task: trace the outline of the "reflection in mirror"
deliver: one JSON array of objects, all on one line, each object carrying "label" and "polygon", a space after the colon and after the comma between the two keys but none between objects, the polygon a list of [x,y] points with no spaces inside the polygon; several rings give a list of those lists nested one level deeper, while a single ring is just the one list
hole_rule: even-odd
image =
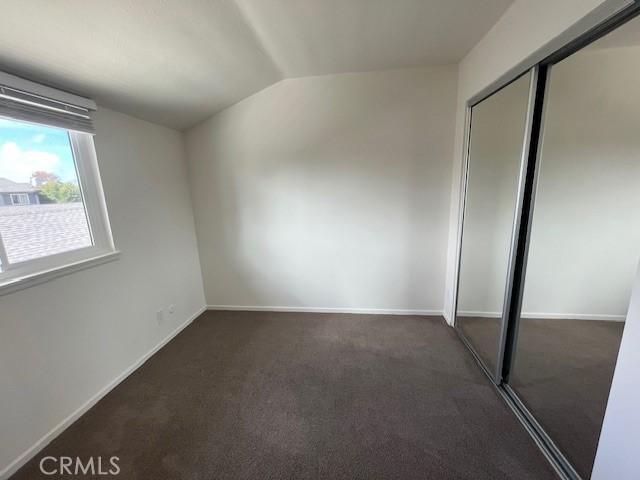
[{"label": "reflection in mirror", "polygon": [[472,108],[465,206],[460,261],[456,324],[490,371],[494,372],[498,353],[502,312],[519,179],[531,75],[527,73]]},{"label": "reflection in mirror", "polygon": [[640,250],[640,138],[637,130],[640,111],[640,24],[635,20],[551,68],[544,130],[522,306],[513,367],[509,382],[520,398],[581,476],[588,478],[591,472],[603,419]]}]

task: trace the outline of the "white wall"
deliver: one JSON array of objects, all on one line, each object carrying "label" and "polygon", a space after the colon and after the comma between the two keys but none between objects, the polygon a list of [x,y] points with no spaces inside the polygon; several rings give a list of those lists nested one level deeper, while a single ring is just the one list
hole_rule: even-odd
[{"label": "white wall", "polygon": [[631,300],[610,393],[592,475],[592,480],[637,480],[640,467],[640,388],[638,384],[638,373],[640,369],[640,349],[638,345],[640,341],[640,269],[635,279]]},{"label": "white wall", "polygon": [[[0,298],[0,473],[44,436],[77,410],[203,307],[204,301],[181,135],[177,132],[101,108],[97,114],[96,148],[116,247],[123,253],[116,261],[59,278]],[[174,303],[177,311],[160,326],[156,321],[156,310]]]},{"label": "white wall", "polygon": [[187,147],[199,247],[207,302],[213,305],[336,309],[442,310],[449,205],[456,80],[456,67],[429,68],[313,77],[284,80],[226,110],[188,132]]},{"label": "white wall", "polygon": [[[459,190],[465,101],[601,4],[603,0],[518,0],[460,64],[456,104],[456,69],[449,67],[294,79],[284,81],[232,107],[187,133],[191,180],[207,303],[230,305],[440,310],[444,300],[450,313],[455,272]],[[97,116],[97,149],[116,244],[123,252],[121,259],[0,298],[0,468],[4,468],[89,400],[202,307],[205,302],[179,133],[102,109]],[[629,432],[639,431],[634,378],[637,367],[638,315],[633,306],[625,333],[593,478],[630,478],[640,465]],[[154,311],[170,303],[177,305],[175,316],[159,327]],[[442,256],[449,245],[448,265]],[[614,457],[624,453],[624,464]]]}]

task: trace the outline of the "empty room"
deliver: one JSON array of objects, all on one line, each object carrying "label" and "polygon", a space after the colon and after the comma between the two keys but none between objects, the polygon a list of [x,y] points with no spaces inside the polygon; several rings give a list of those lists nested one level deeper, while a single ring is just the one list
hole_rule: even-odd
[{"label": "empty room", "polygon": [[0,480],[110,478],[119,479],[495,479],[636,480],[640,472],[640,1],[630,0],[8,0],[2,3],[0,38]]}]

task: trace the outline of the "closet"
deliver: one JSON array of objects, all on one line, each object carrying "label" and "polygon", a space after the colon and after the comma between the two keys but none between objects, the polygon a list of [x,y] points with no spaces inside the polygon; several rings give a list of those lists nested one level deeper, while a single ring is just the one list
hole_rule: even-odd
[{"label": "closet", "polygon": [[640,20],[636,3],[489,94],[469,103],[463,193],[464,197],[459,253],[455,327],[484,370],[565,479],[590,478],[640,251],[640,89]]}]

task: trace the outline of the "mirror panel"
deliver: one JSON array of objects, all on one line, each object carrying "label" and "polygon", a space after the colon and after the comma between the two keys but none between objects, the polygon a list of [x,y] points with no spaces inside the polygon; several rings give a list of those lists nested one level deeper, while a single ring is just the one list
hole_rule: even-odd
[{"label": "mirror panel", "polygon": [[580,475],[589,478],[593,464],[640,252],[640,136],[637,131],[640,113],[640,26],[636,19],[551,68],[546,103],[546,113],[522,304],[514,360],[509,383],[518,396]]},{"label": "mirror panel", "polygon": [[456,314],[456,325],[491,372],[495,372],[502,324],[501,318],[504,300],[516,202],[517,198],[531,77],[531,73],[527,73],[472,108],[464,218],[460,258],[459,279]]}]

